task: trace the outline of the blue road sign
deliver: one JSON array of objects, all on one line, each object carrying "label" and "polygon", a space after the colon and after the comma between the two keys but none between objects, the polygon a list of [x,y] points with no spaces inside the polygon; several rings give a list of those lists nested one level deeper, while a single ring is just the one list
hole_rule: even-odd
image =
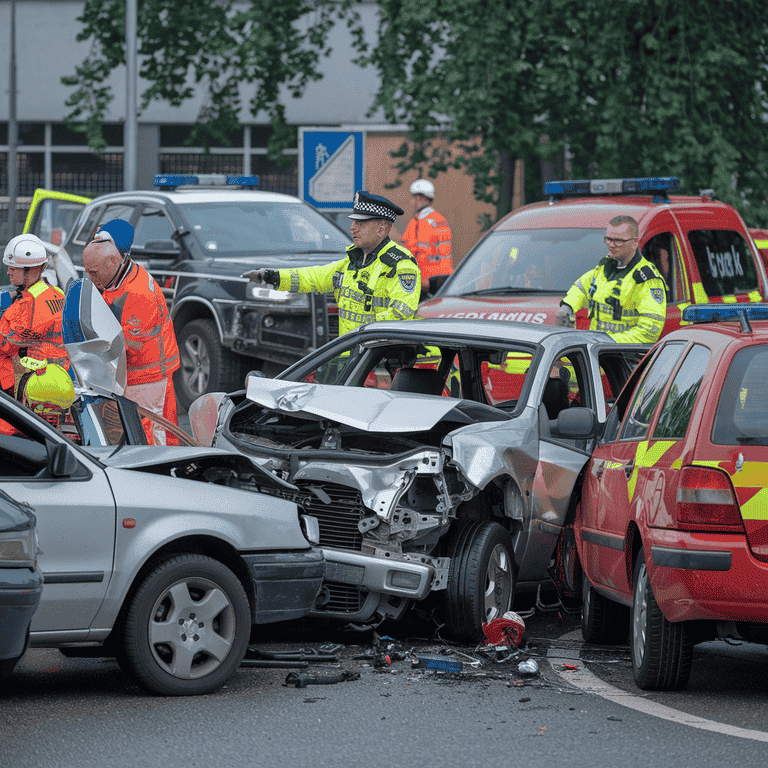
[{"label": "blue road sign", "polygon": [[337,129],[300,127],[299,132],[299,196],[318,209],[328,211],[351,209],[355,191],[365,188],[365,135],[363,131],[352,131]]}]

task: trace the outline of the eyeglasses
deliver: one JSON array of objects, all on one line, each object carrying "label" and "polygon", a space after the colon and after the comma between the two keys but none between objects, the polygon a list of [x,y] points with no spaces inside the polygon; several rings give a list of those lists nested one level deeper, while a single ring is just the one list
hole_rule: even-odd
[{"label": "eyeglasses", "polygon": [[617,238],[603,237],[604,241],[608,246],[614,245],[619,246],[625,243],[635,239],[634,237],[625,239]]}]

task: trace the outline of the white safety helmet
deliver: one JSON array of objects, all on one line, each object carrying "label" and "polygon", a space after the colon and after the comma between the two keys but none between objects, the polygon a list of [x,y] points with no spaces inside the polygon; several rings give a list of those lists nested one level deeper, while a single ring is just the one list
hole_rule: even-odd
[{"label": "white safety helmet", "polygon": [[435,196],[435,189],[433,183],[425,179],[420,179],[413,182],[410,187],[410,191],[411,195],[421,194],[433,200]]},{"label": "white safety helmet", "polygon": [[36,236],[32,234],[22,234],[16,236],[9,241],[4,251],[3,264],[7,266],[20,268],[44,265],[48,263],[48,254],[42,241]]}]

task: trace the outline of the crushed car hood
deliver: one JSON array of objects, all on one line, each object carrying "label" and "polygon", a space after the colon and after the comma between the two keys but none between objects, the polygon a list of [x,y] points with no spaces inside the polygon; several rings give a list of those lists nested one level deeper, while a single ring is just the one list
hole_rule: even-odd
[{"label": "crushed car hood", "polygon": [[307,414],[317,418],[327,419],[367,432],[419,432],[431,429],[456,406],[456,401],[450,398],[376,389],[290,382],[251,376],[248,380],[247,393],[248,399],[270,409],[287,413]]},{"label": "crushed car hood", "polygon": [[92,455],[105,465],[122,469],[138,469],[155,466],[167,462],[181,463],[187,461],[204,459],[210,457],[222,459],[233,454],[228,450],[206,447],[156,446],[133,445],[135,446],[87,446],[82,448]]}]

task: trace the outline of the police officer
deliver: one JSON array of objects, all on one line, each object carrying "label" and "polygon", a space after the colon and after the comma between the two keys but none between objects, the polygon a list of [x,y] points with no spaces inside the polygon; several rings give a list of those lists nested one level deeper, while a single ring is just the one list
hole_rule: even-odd
[{"label": "police officer", "polygon": [[429,277],[450,274],[453,270],[451,256],[451,231],[446,218],[434,208],[435,188],[431,181],[424,179],[419,179],[411,184],[410,191],[414,201],[415,213],[403,234],[402,241],[415,257],[421,271],[422,291],[426,292],[429,288]]},{"label": "police officer", "polygon": [[393,223],[403,210],[384,197],[362,190],[355,194],[350,229],[354,244],[347,247],[345,258],[325,265],[286,269],[261,269],[246,273],[242,276],[290,292],[334,292],[339,310],[339,333],[343,334],[361,325],[376,321],[409,319],[415,315],[420,297],[421,277],[416,261],[409,251],[390,239],[389,234]]},{"label": "police officer", "polygon": [[[135,229],[130,223],[120,219],[114,219],[104,224],[83,251],[83,265],[86,273],[120,322],[124,333],[126,344],[127,381],[125,396],[152,412],[165,417],[176,425],[176,404],[171,374],[180,367],[179,351],[164,296],[158,284],[146,270],[129,258]],[[156,428],[148,436],[155,444],[166,445],[165,430]]]},{"label": "police officer", "polygon": [[604,239],[609,249],[609,255],[603,258],[594,269],[584,274],[573,285],[560,303],[555,324],[566,326],[573,325],[574,313],[584,306],[588,307],[591,329],[604,331],[617,343],[653,343],[659,339],[666,319],[666,285],[653,264],[644,258],[638,250],[638,225],[634,218],[627,216],[616,216],[609,222]]},{"label": "police officer", "polygon": [[5,248],[3,262],[7,267],[10,282],[16,287],[11,303],[0,318],[0,387],[13,396],[15,392],[16,377],[14,361],[26,356],[62,366],[65,370],[69,370],[69,359],[63,346],[61,325],[65,294],[57,287],[51,285],[41,276],[48,262],[48,255],[42,241],[33,234],[22,234],[11,239]]}]

